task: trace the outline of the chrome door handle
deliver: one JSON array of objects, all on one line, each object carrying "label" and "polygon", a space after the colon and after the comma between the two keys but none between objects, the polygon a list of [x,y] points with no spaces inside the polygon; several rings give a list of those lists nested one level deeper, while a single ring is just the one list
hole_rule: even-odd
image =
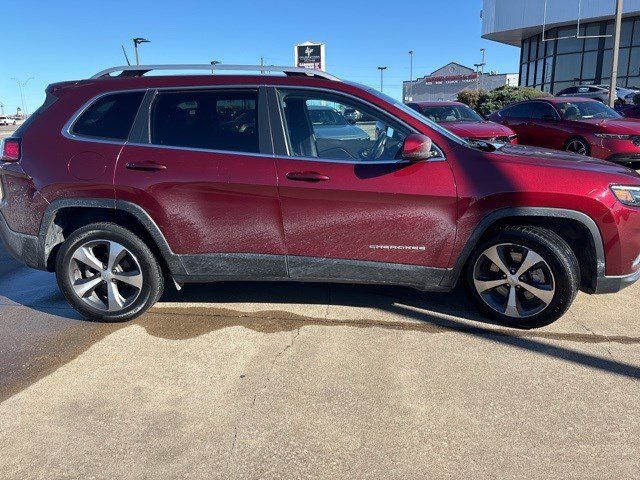
[{"label": "chrome door handle", "polygon": [[317,172],[309,171],[303,172],[290,172],[286,174],[286,178],[290,180],[297,181],[302,181],[313,182],[326,181],[331,180],[329,176]]},{"label": "chrome door handle", "polygon": [[126,168],[131,170],[146,171],[162,171],[167,169],[166,165],[159,164],[154,162],[131,162],[126,164]]}]

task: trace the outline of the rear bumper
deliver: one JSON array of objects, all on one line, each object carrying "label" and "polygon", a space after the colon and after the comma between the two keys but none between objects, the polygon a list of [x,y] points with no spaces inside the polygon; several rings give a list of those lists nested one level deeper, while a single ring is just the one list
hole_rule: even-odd
[{"label": "rear bumper", "polygon": [[5,247],[12,257],[32,268],[43,269],[39,264],[39,244],[38,237],[15,232],[10,228],[3,215],[0,211],[0,237]]}]

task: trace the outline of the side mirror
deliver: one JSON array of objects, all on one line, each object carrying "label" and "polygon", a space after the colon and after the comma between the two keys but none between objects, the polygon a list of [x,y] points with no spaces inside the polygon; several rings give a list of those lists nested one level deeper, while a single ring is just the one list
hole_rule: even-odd
[{"label": "side mirror", "polygon": [[402,159],[414,162],[430,159],[433,156],[432,151],[432,141],[428,136],[420,134],[410,134],[405,138],[402,149]]}]

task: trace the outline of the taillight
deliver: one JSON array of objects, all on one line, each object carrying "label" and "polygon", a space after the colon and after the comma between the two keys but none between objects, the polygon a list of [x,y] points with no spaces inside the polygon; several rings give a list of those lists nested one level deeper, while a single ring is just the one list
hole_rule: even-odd
[{"label": "taillight", "polygon": [[1,161],[14,162],[19,161],[21,152],[20,144],[20,140],[15,138],[6,138],[3,142],[2,154]]}]

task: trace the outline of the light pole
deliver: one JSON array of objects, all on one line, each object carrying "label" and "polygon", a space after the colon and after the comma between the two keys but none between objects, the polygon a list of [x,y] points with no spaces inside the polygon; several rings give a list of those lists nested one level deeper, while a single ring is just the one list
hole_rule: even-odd
[{"label": "light pole", "polygon": [[0,103],[0,115],[4,115],[4,104]]},{"label": "light pole", "polygon": [[415,51],[411,50],[408,52],[410,56],[410,77],[409,96],[409,100],[412,101],[413,99],[413,93],[412,95],[413,89],[413,56],[414,52]]},{"label": "light pole", "polygon": [[617,75],[619,55],[621,31],[621,27],[623,4],[623,0],[617,0],[616,5],[614,41],[613,54],[612,69],[609,101],[609,105],[614,108],[615,102],[617,98]]},{"label": "light pole", "polygon": [[11,78],[18,84],[19,88],[22,108],[23,115],[26,117],[28,115],[28,111],[26,105],[26,96],[24,92],[24,89],[29,82],[29,81],[33,79],[33,77],[29,77],[26,81],[21,81],[15,77]]},{"label": "light pole", "polygon": [[376,67],[380,70],[380,91],[383,92],[383,76],[384,70],[388,69],[387,68],[386,66],[378,66],[380,67]]},{"label": "light pole", "polygon": [[150,41],[144,38],[138,37],[137,37],[133,39],[136,64],[137,65],[141,64],[139,62],[138,45],[142,43],[150,43]]}]

